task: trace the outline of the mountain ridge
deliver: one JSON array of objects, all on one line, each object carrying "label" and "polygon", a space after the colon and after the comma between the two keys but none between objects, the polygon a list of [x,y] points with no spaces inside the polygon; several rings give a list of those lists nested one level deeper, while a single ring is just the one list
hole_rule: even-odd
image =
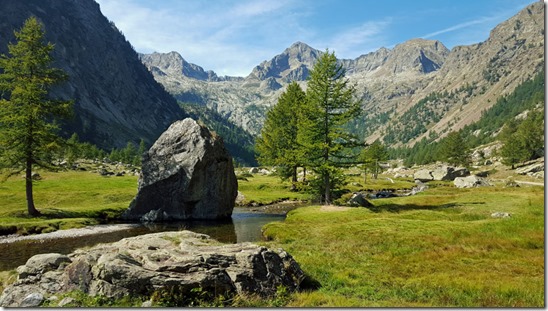
[{"label": "mountain ridge", "polygon": [[[511,92],[518,82],[531,77],[543,66],[544,44],[543,3],[537,2],[529,5],[508,20],[501,23],[492,30],[488,39],[476,44],[455,47],[449,50],[439,41],[416,38],[400,43],[391,49],[381,48],[353,59],[339,59],[347,71],[347,78],[357,86],[358,97],[362,102],[364,116],[352,125],[368,142],[381,138],[387,143],[399,145],[411,145],[426,137],[442,137],[452,130],[457,130],[478,119],[478,112],[487,109],[495,102],[497,97]],[[200,98],[199,103],[215,110],[253,135],[258,135],[267,110],[276,103],[278,97],[290,81],[296,81],[306,89],[306,77],[314,62],[322,52],[302,42],[296,42],[281,53],[260,63],[242,80],[209,82],[197,81],[190,78],[181,84],[182,77],[172,77],[168,80],[154,74],[156,80],[164,85],[173,96],[189,101],[195,95]],[[394,131],[412,131],[412,138],[389,140]],[[414,120],[418,122],[415,127],[400,123],[410,119],[404,115],[408,113],[420,114]],[[425,118],[418,118],[423,113]]]},{"label": "mountain ridge", "polygon": [[52,95],[64,99],[74,99],[74,119],[64,122],[62,128],[66,137],[76,132],[82,140],[91,142],[103,148],[124,147],[130,141],[137,144],[142,137],[150,145],[174,121],[186,116],[173,98],[154,79],[152,75],[142,63],[131,45],[114,25],[101,13],[99,5],[94,0],[3,0],[0,15],[0,37],[4,39],[0,47],[0,53],[7,54],[7,43],[15,41],[13,30],[21,28],[25,20],[31,16],[36,16],[44,26],[46,41],[52,42],[56,46],[52,54],[55,60],[54,66],[63,69],[69,76],[68,81],[53,90]]}]

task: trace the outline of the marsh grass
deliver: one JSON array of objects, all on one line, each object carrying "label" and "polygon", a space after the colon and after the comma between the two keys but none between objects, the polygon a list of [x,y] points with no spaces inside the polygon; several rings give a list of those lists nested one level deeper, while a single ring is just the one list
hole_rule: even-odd
[{"label": "marsh grass", "polygon": [[[446,185],[441,185],[415,196],[374,200],[375,209],[349,209],[341,211],[326,211],[318,207],[305,207],[290,212],[285,222],[268,224],[264,232],[272,241],[269,245],[282,247],[292,254],[307,274],[322,285],[318,291],[307,291],[294,295],[288,306],[375,307],[544,307],[544,187],[538,187],[505,189],[492,187],[462,190]],[[506,219],[492,218],[491,214],[498,211],[511,213],[512,217]]]},{"label": "marsh grass", "polygon": [[42,180],[35,182],[34,189],[35,203],[43,215],[39,217],[31,217],[27,215],[25,205],[25,191],[24,180],[14,177],[0,184],[0,201],[2,205],[0,212],[0,233],[5,234],[15,233],[26,234],[43,233],[63,229],[74,228],[107,222],[118,217],[128,206],[137,191],[137,176],[104,177],[94,173],[78,171],[66,171],[64,172],[40,172]]}]

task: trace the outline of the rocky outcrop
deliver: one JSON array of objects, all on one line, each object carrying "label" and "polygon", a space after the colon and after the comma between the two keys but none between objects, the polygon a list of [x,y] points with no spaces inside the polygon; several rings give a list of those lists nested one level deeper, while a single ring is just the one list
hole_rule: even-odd
[{"label": "rocky outcrop", "polygon": [[138,193],[122,217],[129,220],[158,221],[194,219],[219,219],[231,216],[237,194],[237,182],[231,157],[226,150],[221,138],[211,133],[208,129],[191,119],[187,118],[171,125],[167,131],[163,133],[143,157],[142,171],[139,181]]},{"label": "rocky outcrop", "polygon": [[168,293],[176,289],[180,297],[191,297],[198,289],[212,299],[220,295],[229,296],[240,294],[255,294],[265,297],[272,297],[280,285],[291,291],[296,290],[304,277],[304,273],[291,255],[281,249],[274,250],[248,243],[236,244],[220,244],[206,235],[185,231],[150,234],[128,238],[109,244],[101,244],[86,250],[78,250],[68,255],[52,254],[37,255],[30,258],[26,265],[19,267],[19,276],[16,282],[5,289],[0,299],[0,306],[5,307],[37,306],[49,297],[71,291],[78,290],[90,295],[120,298],[127,295],[141,297],[145,300],[149,299],[157,293]]}]

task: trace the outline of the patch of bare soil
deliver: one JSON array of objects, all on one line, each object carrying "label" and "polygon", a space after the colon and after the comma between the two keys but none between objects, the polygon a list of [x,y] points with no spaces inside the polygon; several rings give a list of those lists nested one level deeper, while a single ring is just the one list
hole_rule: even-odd
[{"label": "patch of bare soil", "polygon": [[340,206],[330,205],[325,205],[320,208],[320,211],[332,212],[336,212],[345,211],[351,208],[349,207]]}]

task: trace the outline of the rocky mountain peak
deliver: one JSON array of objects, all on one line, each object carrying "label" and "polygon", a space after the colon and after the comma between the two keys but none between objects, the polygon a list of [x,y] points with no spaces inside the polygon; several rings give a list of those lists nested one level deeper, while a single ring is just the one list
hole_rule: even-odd
[{"label": "rocky mountain peak", "polygon": [[393,74],[403,73],[401,72],[429,73],[437,70],[442,66],[450,51],[440,42],[436,40],[416,39],[412,39],[403,43],[396,45],[386,60],[386,70]]},{"label": "rocky mountain peak", "polygon": [[304,43],[300,42],[297,42],[293,44],[282,53],[276,56],[269,61],[265,61],[255,67],[247,79],[253,79],[264,80],[271,78],[279,79],[279,82],[304,81],[308,76],[309,68],[311,68],[316,60],[320,55],[320,51],[316,50]]},{"label": "rocky mountain peak", "polygon": [[164,75],[185,77],[205,81],[217,81],[217,75],[212,71],[206,71],[200,66],[188,62],[177,52],[173,51],[168,53],[159,53],[155,52],[151,54],[140,54],[141,61],[145,64],[150,71],[159,75]]}]

